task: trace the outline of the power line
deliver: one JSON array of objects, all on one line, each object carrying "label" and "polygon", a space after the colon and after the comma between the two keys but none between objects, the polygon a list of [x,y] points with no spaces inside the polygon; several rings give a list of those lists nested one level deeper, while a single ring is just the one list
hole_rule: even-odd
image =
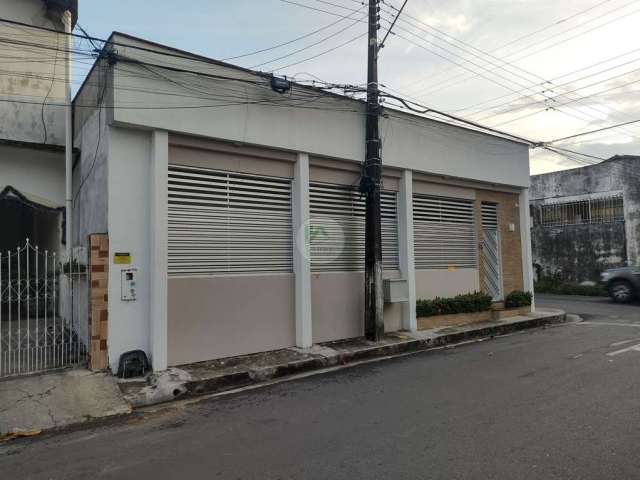
[{"label": "power line", "polygon": [[[603,0],[595,5],[584,10],[578,12],[567,17],[563,18],[541,28],[516,38],[495,48],[491,53],[496,53],[500,50],[514,44],[518,43],[523,40],[555,27],[560,24],[565,23],[572,19],[582,15],[590,11],[595,9],[604,4],[609,3],[614,0]],[[455,68],[451,66],[450,68],[444,70],[442,74]],[[412,85],[421,81],[416,82],[412,82]],[[359,0],[352,0],[357,2]],[[408,85],[404,86],[408,88]]]},{"label": "power line", "polygon": [[284,66],[278,67],[272,71],[279,70],[283,70],[292,66],[298,65],[317,58],[326,54],[334,51],[352,43],[362,38],[368,34],[364,32],[338,45],[324,51],[320,53],[296,62],[291,63]]},{"label": "power line", "polygon": [[[563,84],[558,85],[554,83],[556,81],[582,71],[589,70],[598,65],[604,64],[629,55],[636,52],[640,51],[640,48],[636,48],[625,53],[600,61],[553,78],[538,85],[542,88],[547,83],[555,87],[568,85],[584,79],[599,75],[608,71],[616,69],[626,65],[640,61],[639,57],[632,60],[577,78]],[[470,111],[476,107],[504,98],[514,96],[510,93],[486,100],[461,109],[454,110],[454,112]],[[511,100],[498,104],[489,106],[485,108],[472,111],[470,115],[474,115],[509,104],[513,101],[522,98],[529,98],[529,95],[524,95]],[[518,93],[526,92],[526,89],[522,89]]]},{"label": "power line", "polygon": [[[591,95],[587,97],[582,97],[576,100],[571,100],[557,105],[553,105],[548,108],[554,110],[561,107],[574,102],[583,100],[587,99],[607,93],[611,91],[626,87],[633,84],[640,82],[640,79],[637,79],[630,82],[612,87],[601,91]],[[516,121],[536,115],[543,112],[547,111],[547,108],[544,108],[544,109],[529,113],[516,118],[501,122],[493,126],[500,126],[512,123]],[[572,92],[593,86],[604,82],[597,82],[597,83],[576,89],[572,91]],[[490,117],[484,117],[481,121]],[[524,108],[527,106],[525,105],[519,108]]]},{"label": "power line", "polygon": [[[539,49],[513,58],[519,53],[524,52],[530,48],[543,44],[552,39],[588,24],[619,10],[621,10],[632,4],[637,3],[638,0],[633,0],[620,7],[617,7],[577,25],[549,37],[543,40],[514,51],[505,56],[504,59],[509,59],[513,62],[527,58],[543,51],[584,35],[640,11],[640,9],[616,17],[570,37],[562,39],[554,43]],[[420,95],[425,95],[446,89],[479,75],[467,76],[463,74],[447,79],[432,86],[430,90],[421,92]],[[461,82],[453,82],[456,78],[461,78]],[[444,84],[442,88],[432,89],[435,87]]]},{"label": "power line", "polygon": [[[502,66],[494,62],[490,61],[488,62],[492,64],[512,75],[519,77],[532,84],[531,86],[526,86],[523,90],[530,90],[534,92],[533,95],[527,96],[534,99],[534,95],[540,95],[548,99],[552,99],[543,92],[538,92],[535,90],[538,85],[522,75],[511,72]],[[501,76],[496,73],[485,68],[485,67],[458,55],[454,52],[434,43],[433,45],[443,50],[460,58],[464,61],[476,66],[483,70],[521,87],[524,85],[522,83]],[[467,42],[460,41],[449,35],[443,32],[443,34],[464,45],[468,45],[473,49],[481,53],[513,67],[527,74],[541,79],[546,81],[545,79],[523,69],[498,58],[466,43]],[[459,65],[467,70],[472,71],[476,74],[501,86],[515,92],[512,88],[508,87],[502,83],[472,70],[463,65],[461,65],[447,57],[443,57],[450,61]],[[585,119],[582,115],[587,115],[592,121],[595,117],[587,113],[573,108],[571,106],[571,109],[576,111],[579,115],[571,114],[570,113],[558,110],[562,113],[566,114],[584,121]],[[431,33],[405,20],[404,22],[424,32]],[[594,106],[588,106],[589,109],[596,111],[601,114],[602,113],[606,113]],[[421,23],[436,31],[441,32],[441,31],[417,19]],[[409,30],[401,29],[417,37],[421,40],[427,42]],[[566,102],[563,106],[582,99],[584,98],[579,98],[577,99],[573,99],[572,102]],[[467,49],[454,45],[455,47],[465,51],[470,51]],[[428,51],[439,56],[443,56],[424,47]],[[560,97],[569,94],[563,94],[556,97]],[[406,14],[410,18],[415,18],[410,15]],[[433,35],[437,38],[442,38],[435,35]],[[445,40],[451,44],[453,43],[447,40]],[[559,106],[555,106],[556,110]],[[419,45],[409,40],[412,43]]]},{"label": "power line", "polygon": [[551,141],[543,142],[543,145],[548,145],[579,137],[588,135],[599,132],[608,130],[622,126],[633,124],[640,123],[640,119],[622,123],[601,128],[594,130],[573,135],[552,140]]},{"label": "power line", "polygon": [[332,27],[337,25],[346,19],[347,19],[352,15],[347,15],[334,22],[330,23],[311,32],[288,41],[269,47],[238,55],[230,57],[223,58],[222,61],[236,60],[237,59],[255,55],[280,48],[294,43],[303,40]]},{"label": "power line", "polygon": [[[324,37],[316,42],[279,57],[254,65],[250,67],[252,69],[276,62],[285,58],[287,58],[314,47],[320,44],[330,40],[334,38],[340,34],[352,28],[356,25],[361,22],[361,19],[366,18],[366,15],[361,18],[332,34],[328,36]],[[353,13],[343,18],[344,19],[350,19]]]},{"label": "power line", "polygon": [[399,10],[397,10],[397,15],[395,15],[395,17],[383,39],[380,44],[379,48],[384,48],[385,44],[386,41],[390,33],[392,33],[393,28],[405,8],[407,4],[408,0],[404,0],[403,4]]}]

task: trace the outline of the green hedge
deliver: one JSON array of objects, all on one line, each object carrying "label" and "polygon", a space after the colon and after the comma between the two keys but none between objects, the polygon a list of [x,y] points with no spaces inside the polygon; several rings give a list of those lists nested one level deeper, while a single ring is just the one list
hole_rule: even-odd
[{"label": "green hedge", "polygon": [[607,289],[600,285],[590,286],[580,285],[575,283],[567,282],[554,278],[543,278],[534,283],[534,291],[538,293],[556,294],[565,295],[592,296],[608,296]]},{"label": "green hedge", "polygon": [[532,295],[530,292],[518,291],[513,291],[506,296],[505,301],[505,308],[518,308],[532,305]]},{"label": "green hedge", "polygon": [[482,292],[476,292],[468,294],[460,295],[451,298],[436,298],[432,300],[417,300],[416,305],[416,311],[417,317],[425,317],[451,314],[480,312],[490,310],[492,303],[492,297]]}]

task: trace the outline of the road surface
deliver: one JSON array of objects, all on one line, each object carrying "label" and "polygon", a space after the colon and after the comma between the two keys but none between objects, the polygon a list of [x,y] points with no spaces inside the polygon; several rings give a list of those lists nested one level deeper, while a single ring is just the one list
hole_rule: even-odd
[{"label": "road surface", "polygon": [[640,477],[640,333],[640,306],[617,306],[605,300],[542,297],[538,304],[562,307],[588,316],[587,322],[531,331],[445,350],[402,357],[194,403],[180,403],[115,424],[12,443],[0,447],[0,470],[2,478],[21,479],[275,479],[564,479],[631,479]]}]

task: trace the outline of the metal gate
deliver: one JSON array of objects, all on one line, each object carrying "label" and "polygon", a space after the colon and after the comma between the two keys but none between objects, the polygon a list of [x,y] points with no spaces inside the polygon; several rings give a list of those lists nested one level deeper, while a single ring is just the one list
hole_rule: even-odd
[{"label": "metal gate", "polygon": [[483,263],[483,275],[484,285],[487,291],[492,297],[494,301],[498,301],[502,300],[502,284],[500,242],[500,238],[498,228],[498,220],[497,205],[493,204],[483,203],[481,207],[482,211],[483,243],[482,241]]},{"label": "metal gate", "polygon": [[78,285],[81,280],[86,281],[86,265],[78,258],[73,258],[69,261],[61,262],[56,253],[41,250],[27,239],[24,246],[5,252],[0,252],[0,377],[34,373],[46,370],[82,364],[87,358],[86,340],[79,337],[79,310],[73,300],[77,295]]}]

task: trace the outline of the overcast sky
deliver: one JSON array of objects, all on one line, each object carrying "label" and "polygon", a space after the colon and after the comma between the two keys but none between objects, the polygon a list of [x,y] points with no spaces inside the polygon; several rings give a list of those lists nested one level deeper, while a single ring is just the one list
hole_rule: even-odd
[{"label": "overcast sky", "polygon": [[[640,0],[409,0],[406,9],[380,58],[380,81],[387,86],[433,107],[536,140],[550,140],[640,118]],[[280,44],[327,26],[315,35],[261,54],[231,60],[240,65],[310,79],[312,75],[331,82],[364,83],[366,76],[366,39],[360,36],[367,28],[361,21],[367,12],[358,0],[291,0],[329,13],[307,9],[281,0],[194,0],[184,1],[80,0],[79,23],[91,34],[103,38],[116,30],[220,60]],[[568,141],[558,146],[603,158],[616,154],[640,154],[640,123]],[[546,151],[533,150],[531,172],[538,173],[581,166],[575,162]],[[383,8],[383,31],[395,8],[399,8],[403,0],[387,0]],[[342,45],[338,48],[309,61],[285,67]],[[304,50],[276,61],[272,60],[309,46]],[[349,17],[341,20],[335,14]]]}]

